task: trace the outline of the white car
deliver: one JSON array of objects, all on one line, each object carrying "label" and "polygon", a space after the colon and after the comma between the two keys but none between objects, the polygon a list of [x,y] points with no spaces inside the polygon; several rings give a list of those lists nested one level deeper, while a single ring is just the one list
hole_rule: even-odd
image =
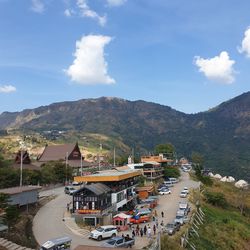
[{"label": "white car", "polygon": [[189,193],[189,189],[186,187],[184,187],[182,191],[185,191],[188,195]]},{"label": "white car", "polygon": [[96,239],[99,241],[106,238],[109,238],[117,236],[118,232],[117,233],[117,228],[115,226],[111,225],[106,225],[108,226],[101,226],[92,231],[91,232],[89,238]]},{"label": "white car", "polygon": [[182,198],[186,198],[187,197],[187,193],[185,191],[181,191],[180,196]]},{"label": "white car", "polygon": [[161,189],[161,191],[159,193],[160,195],[171,194],[171,191],[168,189]]}]

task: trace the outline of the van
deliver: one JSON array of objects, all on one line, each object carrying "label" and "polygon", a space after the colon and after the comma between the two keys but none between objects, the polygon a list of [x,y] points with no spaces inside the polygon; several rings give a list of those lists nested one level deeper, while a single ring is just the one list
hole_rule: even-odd
[{"label": "van", "polygon": [[178,179],[176,178],[169,178],[169,182],[170,181],[173,183],[177,183],[178,181]]}]

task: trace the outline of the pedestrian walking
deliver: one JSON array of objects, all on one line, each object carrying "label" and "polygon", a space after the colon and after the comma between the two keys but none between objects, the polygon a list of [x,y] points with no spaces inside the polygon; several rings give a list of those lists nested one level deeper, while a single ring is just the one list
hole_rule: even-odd
[{"label": "pedestrian walking", "polygon": [[146,235],[147,231],[147,226],[145,224],[144,229],[144,235]]},{"label": "pedestrian walking", "polygon": [[155,215],[154,213],[155,217],[158,217],[157,210],[155,210]]},{"label": "pedestrian walking", "polygon": [[162,220],[160,225],[163,226],[164,226],[164,224],[163,220]]},{"label": "pedestrian walking", "polygon": [[151,230],[150,225],[147,230],[148,236],[148,238],[151,238]]},{"label": "pedestrian walking", "polygon": [[140,234],[142,238],[144,233],[142,227],[140,230]]},{"label": "pedestrian walking", "polygon": [[161,213],[163,219],[164,216],[164,212],[163,211]]},{"label": "pedestrian walking", "polygon": [[132,233],[132,237],[135,238],[135,230],[133,230]]},{"label": "pedestrian walking", "polygon": [[158,230],[158,226],[159,222],[158,224],[158,219],[156,217],[156,226]]},{"label": "pedestrian walking", "polygon": [[139,236],[140,228],[138,224],[137,223],[136,232],[136,236]]},{"label": "pedestrian walking", "polygon": [[155,223],[153,227],[154,235],[156,235],[156,227]]}]

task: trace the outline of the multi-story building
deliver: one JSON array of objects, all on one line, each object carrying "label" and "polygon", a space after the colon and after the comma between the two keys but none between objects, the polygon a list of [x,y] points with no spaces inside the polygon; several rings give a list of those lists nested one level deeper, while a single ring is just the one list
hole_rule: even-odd
[{"label": "multi-story building", "polygon": [[106,186],[111,189],[111,201],[112,205],[116,211],[121,210],[126,206],[128,206],[136,200],[136,196],[135,189],[138,183],[138,179],[141,174],[141,170],[133,170],[129,168],[123,167],[110,170],[100,171],[96,173],[91,175],[73,177],[75,181],[80,182],[86,183],[88,185],[94,183],[100,183]]},{"label": "multi-story building", "polygon": [[174,165],[174,160],[171,158],[167,157],[167,154],[161,153],[162,154],[156,155],[150,156],[152,155],[147,156],[143,156],[141,157],[141,161],[142,163],[149,162],[157,162],[161,164],[163,166],[161,167],[170,166]]},{"label": "multi-story building", "polygon": [[147,179],[148,180],[152,181],[160,178],[163,177],[163,168],[160,163],[156,162],[145,162],[141,163],[133,164],[128,164],[128,167],[132,169],[139,170],[141,170],[143,174]]}]

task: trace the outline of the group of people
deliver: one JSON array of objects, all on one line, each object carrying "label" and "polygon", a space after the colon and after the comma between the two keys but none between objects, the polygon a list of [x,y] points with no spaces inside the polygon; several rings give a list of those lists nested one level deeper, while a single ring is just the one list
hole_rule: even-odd
[{"label": "group of people", "polygon": [[[149,224],[141,227],[137,223],[136,227],[132,226],[132,236],[133,238],[137,236],[142,236],[140,237],[147,236],[148,238],[152,238],[152,234],[156,235],[156,231],[159,227],[159,224],[156,209],[155,212],[153,216],[153,222],[155,222],[152,229],[151,228]],[[163,219],[160,223],[161,231],[163,231],[164,225]],[[162,210],[161,214],[162,218],[164,218],[164,213]]]},{"label": "group of people", "polygon": [[132,228],[132,237],[141,236],[141,237],[146,236],[149,238],[152,238],[152,232],[153,232],[155,236],[156,233],[156,227],[155,223],[152,230],[149,224],[148,225],[144,225],[144,227],[140,227],[138,223],[135,229],[133,225]]}]

